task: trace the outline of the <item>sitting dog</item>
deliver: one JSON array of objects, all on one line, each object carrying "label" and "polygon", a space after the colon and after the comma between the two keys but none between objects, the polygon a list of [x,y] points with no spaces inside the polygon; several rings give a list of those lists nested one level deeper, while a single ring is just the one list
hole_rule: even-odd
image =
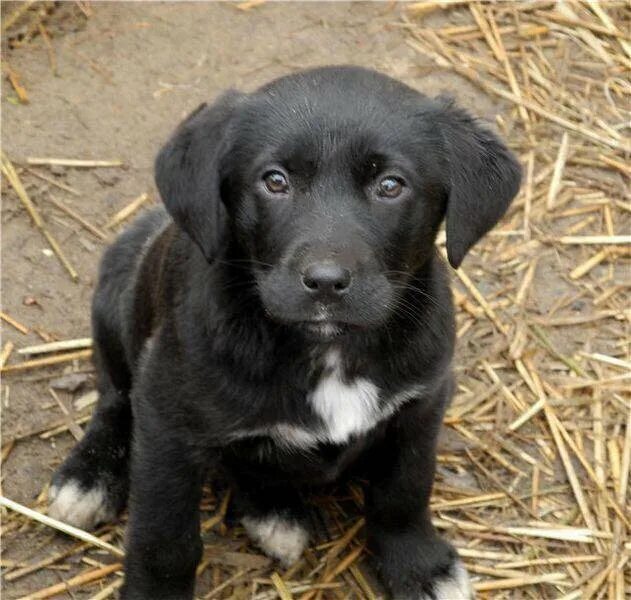
[{"label": "sitting dog", "polygon": [[430,520],[429,503],[434,475],[437,437],[453,388],[451,362],[454,344],[454,316],[446,269],[433,244],[443,218],[450,265],[458,267],[469,249],[500,219],[520,187],[520,167],[496,136],[446,99],[431,99],[380,73],[356,67],[325,67],[283,77],[250,94],[228,91],[211,106],[202,105],[181,124],[156,158],[156,182],[166,209],[153,210],[139,219],[105,252],[93,304],[94,356],[98,374],[99,401],[84,438],[52,478],[50,514],[77,526],[89,527],[113,518],[130,501],[123,594],[125,599],[191,599],[200,554],[199,507],[205,472],[213,461],[231,473],[240,520],[253,541],[270,556],[288,565],[297,560],[308,543],[309,525],[301,488],[334,481],[352,468],[366,481],[365,502],[369,546],[379,575],[395,599],[452,599],[473,597],[467,575],[453,547],[436,534]]}]

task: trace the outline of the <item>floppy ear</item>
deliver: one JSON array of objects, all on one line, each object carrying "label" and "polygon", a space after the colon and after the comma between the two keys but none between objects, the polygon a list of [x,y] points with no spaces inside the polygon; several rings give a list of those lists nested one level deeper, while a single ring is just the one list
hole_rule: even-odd
[{"label": "floppy ear", "polygon": [[519,190],[521,179],[521,169],[515,157],[496,136],[464,111],[454,107],[450,103],[445,105],[438,118],[443,139],[446,147],[449,176],[446,222],[447,251],[449,262],[454,268],[458,268],[469,249],[498,222]]},{"label": "floppy ear", "polygon": [[203,103],[184,120],[158,154],[155,163],[155,180],[164,204],[178,226],[182,228],[200,248],[209,262],[214,258],[219,247],[225,226],[226,214],[220,196],[222,158],[229,149],[228,133],[235,108],[243,94],[233,90],[223,94],[211,107]]}]

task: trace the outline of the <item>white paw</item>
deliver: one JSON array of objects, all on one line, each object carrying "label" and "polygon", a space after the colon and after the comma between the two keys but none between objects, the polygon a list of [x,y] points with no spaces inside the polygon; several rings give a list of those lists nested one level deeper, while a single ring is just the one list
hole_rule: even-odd
[{"label": "white paw", "polygon": [[440,578],[434,581],[433,597],[429,596],[424,597],[423,600],[472,600],[475,596],[474,591],[469,580],[468,574],[465,568],[461,562],[457,561],[452,566],[449,573],[446,577]]},{"label": "white paw", "polygon": [[309,537],[307,530],[298,523],[287,520],[279,516],[271,516],[260,519],[248,517],[242,518],[242,523],[251,539],[269,556],[278,560],[285,566],[289,566],[298,560],[306,547]]},{"label": "white paw", "polygon": [[49,502],[48,515],[54,518],[79,528],[86,529],[91,529],[100,523],[110,520],[115,516],[108,504],[104,490],[99,486],[84,490],[76,480],[69,479],[60,487],[54,486],[49,489]]}]

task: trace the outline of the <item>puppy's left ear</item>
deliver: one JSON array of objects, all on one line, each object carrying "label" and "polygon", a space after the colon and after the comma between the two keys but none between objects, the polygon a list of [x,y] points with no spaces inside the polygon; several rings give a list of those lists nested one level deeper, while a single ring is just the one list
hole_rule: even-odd
[{"label": "puppy's left ear", "polygon": [[232,90],[225,93],[210,106],[202,104],[182,122],[158,154],[155,163],[155,180],[164,204],[176,223],[195,242],[209,262],[213,260],[221,243],[226,223],[226,212],[220,197],[221,187],[221,163],[230,148],[230,125],[237,106],[245,94]]},{"label": "puppy's left ear", "polygon": [[447,252],[449,261],[454,268],[458,268],[469,249],[499,221],[520,189],[521,169],[515,157],[496,136],[464,111],[447,102],[437,116],[442,136],[446,147],[449,176],[446,221]]}]

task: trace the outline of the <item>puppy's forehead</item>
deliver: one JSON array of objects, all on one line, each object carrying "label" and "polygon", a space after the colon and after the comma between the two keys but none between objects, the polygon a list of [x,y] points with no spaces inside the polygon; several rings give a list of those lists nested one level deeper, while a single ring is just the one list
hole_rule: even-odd
[{"label": "puppy's forehead", "polygon": [[274,81],[255,92],[254,98],[261,109],[266,104],[269,108],[266,112],[271,119],[292,117],[296,121],[307,120],[341,125],[356,122],[368,122],[372,119],[382,119],[387,115],[403,115],[418,106],[422,96],[411,88],[382,74],[364,69],[349,67],[328,67],[284,77]]},{"label": "puppy's forehead", "polygon": [[343,101],[348,105],[350,100],[358,101],[363,100],[388,103],[395,99],[401,103],[411,100],[416,101],[420,95],[417,91],[399,81],[378,72],[358,67],[342,66],[340,67],[322,67],[279,78],[260,88],[256,93],[264,95],[268,94],[286,100],[305,98],[310,100],[314,103],[323,103]]},{"label": "puppy's forehead", "polygon": [[286,155],[309,152],[320,156],[343,146],[358,154],[388,146],[401,145],[411,134],[411,126],[419,124],[421,107],[428,100],[418,92],[391,78],[369,70],[351,67],[328,67],[305,72],[278,79],[250,95],[242,108],[238,130],[241,141],[251,148],[273,148]]}]

